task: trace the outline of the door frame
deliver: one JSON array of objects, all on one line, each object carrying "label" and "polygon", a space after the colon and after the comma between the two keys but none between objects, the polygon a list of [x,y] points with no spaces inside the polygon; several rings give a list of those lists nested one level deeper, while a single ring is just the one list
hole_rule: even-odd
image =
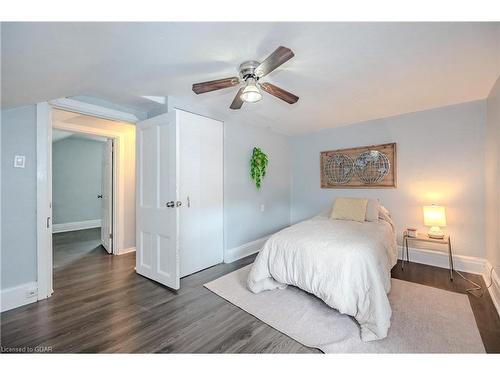
[{"label": "door frame", "polygon": [[53,292],[53,281],[52,272],[53,264],[51,247],[49,245],[52,240],[52,218],[50,205],[52,200],[51,185],[50,181],[51,177],[52,127],[62,130],[102,136],[114,139],[113,160],[113,237],[113,254],[120,254],[119,246],[123,246],[124,231],[117,229],[124,227],[125,180],[124,171],[124,135],[117,131],[89,127],[81,125],[63,124],[56,126],[52,123],[52,109],[59,109],[105,119],[133,124],[139,121],[137,117],[130,113],[115,110],[66,98],[61,98],[46,102],[38,103],[36,112],[37,138],[37,264],[38,301],[50,297]]}]

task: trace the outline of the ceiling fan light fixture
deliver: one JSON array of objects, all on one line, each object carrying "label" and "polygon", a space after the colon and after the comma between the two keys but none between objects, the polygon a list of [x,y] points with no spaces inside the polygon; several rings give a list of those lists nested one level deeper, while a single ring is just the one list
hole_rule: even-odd
[{"label": "ceiling fan light fixture", "polygon": [[280,46],[263,61],[249,60],[241,63],[238,70],[240,75],[231,77],[192,84],[192,91],[196,94],[201,94],[223,89],[239,86],[238,91],[235,96],[229,107],[232,111],[241,109],[244,103],[254,103],[262,100],[262,91],[263,91],[289,104],[295,104],[299,99],[299,97],[283,89],[268,82],[263,82],[262,78],[275,70],[290,59],[294,57],[294,53],[288,48]]},{"label": "ceiling fan light fixture", "polygon": [[260,101],[262,99],[262,95],[259,90],[254,79],[251,78],[247,80],[247,83],[245,88],[244,88],[242,93],[240,97],[244,102],[248,102],[252,103]]}]

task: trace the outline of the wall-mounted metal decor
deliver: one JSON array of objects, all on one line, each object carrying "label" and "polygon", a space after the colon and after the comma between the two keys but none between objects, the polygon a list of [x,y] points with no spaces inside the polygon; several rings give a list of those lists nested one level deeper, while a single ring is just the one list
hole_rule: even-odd
[{"label": "wall-mounted metal decor", "polygon": [[326,151],[320,152],[321,188],[373,188],[396,187],[396,143],[351,148],[338,150]]}]

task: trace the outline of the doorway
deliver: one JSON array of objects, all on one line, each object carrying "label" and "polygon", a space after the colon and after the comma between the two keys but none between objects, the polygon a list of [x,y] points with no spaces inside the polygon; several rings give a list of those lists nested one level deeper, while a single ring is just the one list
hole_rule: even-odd
[{"label": "doorway", "polygon": [[113,226],[113,139],[100,136],[65,131],[54,128],[52,134],[52,205],[53,261],[54,269],[65,266],[71,263],[93,251],[98,251],[107,254],[113,254],[112,232]]},{"label": "doorway", "polygon": [[[104,254],[118,255],[135,250],[135,126],[128,122],[103,118],[106,112],[91,107],[99,116],[83,113],[91,112],[87,106],[68,99],[61,99],[52,105],[48,103],[42,103],[37,106],[37,122],[39,126],[37,146],[38,202],[37,219],[38,223],[37,242],[38,266],[38,300],[49,297],[53,292],[54,267],[71,261],[72,258],[84,257],[86,253],[98,249]],[[65,105],[70,103],[71,111],[59,107],[60,101]],[[83,149],[91,144],[93,148],[86,156]],[[62,179],[64,187],[56,186]],[[61,167],[61,173],[52,170]],[[56,255],[55,250],[62,250]],[[122,117],[128,118],[125,112]]]}]

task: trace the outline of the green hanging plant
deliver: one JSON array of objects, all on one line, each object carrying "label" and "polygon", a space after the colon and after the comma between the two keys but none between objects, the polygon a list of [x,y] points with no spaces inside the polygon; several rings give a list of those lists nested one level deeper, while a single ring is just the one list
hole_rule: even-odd
[{"label": "green hanging plant", "polygon": [[250,175],[252,179],[255,183],[257,189],[261,189],[262,181],[266,174],[266,170],[268,163],[268,157],[260,148],[254,147],[250,163]]}]

